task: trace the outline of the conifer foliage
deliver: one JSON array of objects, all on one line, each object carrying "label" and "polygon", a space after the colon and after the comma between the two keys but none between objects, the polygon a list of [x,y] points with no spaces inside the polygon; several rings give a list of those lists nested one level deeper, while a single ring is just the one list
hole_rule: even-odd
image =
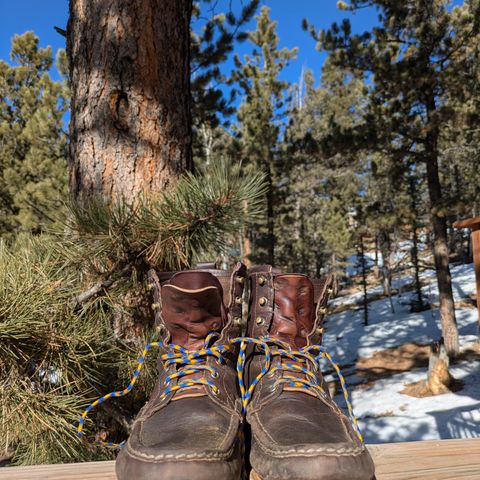
[{"label": "conifer foliage", "polygon": [[341,2],[342,9],[354,10],[374,5],[379,13],[379,26],[361,34],[353,34],[348,20],[318,33],[311,29],[319,48],[329,52],[332,63],[357,75],[366,82],[372,80],[368,88],[368,108],[366,128],[357,130],[356,141],[349,144],[355,148],[360,145],[394,157],[397,163],[405,163],[407,167],[415,167],[424,172],[429,199],[430,221],[433,238],[433,252],[438,284],[442,326],[446,349],[454,356],[459,348],[451,281],[446,220],[448,207],[445,202],[440,174],[441,144],[446,127],[458,117],[462,110],[456,101],[464,98],[465,92],[461,87],[465,69],[471,62],[471,45],[478,40],[480,24],[480,2],[470,1],[453,8],[444,0],[398,2],[387,0],[353,0],[349,3]]},{"label": "conifer foliage", "polygon": [[[54,81],[49,74],[53,61],[51,47],[39,48],[39,40],[32,32],[13,37],[10,58],[11,64],[0,59],[0,235],[20,231],[38,233],[51,222],[54,212],[58,212],[67,193],[66,153],[67,144],[64,132],[63,117],[69,106],[69,92],[65,81]],[[65,53],[60,51],[57,60],[60,72],[65,72]]]},{"label": "conifer foliage", "polygon": [[[126,71],[135,55],[123,55],[115,43],[135,39],[116,29],[108,47],[120,60],[103,55],[113,90],[99,114],[109,119],[109,134],[126,148],[126,156],[108,142],[95,121],[90,124],[100,147],[111,147],[123,168],[129,171],[140,143],[153,158],[156,152],[171,153],[166,146],[171,135],[183,143],[174,175],[165,174],[165,183],[147,193],[140,183],[127,202],[121,196],[124,187],[119,174],[117,195],[74,189],[75,199],[69,200],[67,185],[67,136],[64,123],[69,106],[70,88],[83,90],[86,102],[97,93],[78,78],[92,79],[89,70],[79,66],[92,60],[70,36],[70,62],[79,61],[76,82],[54,81],[50,75],[53,62],[51,48],[39,48],[39,40],[31,31],[13,38],[10,62],[0,60],[0,459],[19,464],[49,463],[108,458],[112,455],[77,439],[74,426],[81,412],[93,399],[126,384],[134,370],[136,357],[144,343],[155,339],[150,294],[145,281],[148,269],[178,270],[215,258],[272,264],[285,270],[313,275],[334,274],[336,293],[348,286],[363,292],[364,325],[374,321],[368,289],[373,283],[381,285],[393,311],[394,275],[412,274],[413,309],[433,308],[422,293],[422,270],[436,268],[443,334],[449,354],[454,357],[459,348],[449,268],[450,260],[472,261],[468,235],[451,229],[454,219],[480,215],[480,128],[480,0],[453,3],[446,0],[353,0],[337,3],[346,20],[323,30],[304,24],[320,50],[327,54],[320,71],[303,70],[296,86],[284,80],[286,67],[296,59],[297,49],[283,46],[272,11],[257,0],[230,2],[169,0],[171,18],[181,35],[181,49],[169,56],[170,40],[157,30],[159,61],[181,58],[181,85],[163,69],[178,90],[165,88],[155,76],[149,79],[157,94],[147,96],[154,107],[142,110],[154,133],[164,119],[163,137],[146,143],[141,135],[131,135],[137,116],[136,83],[125,85]],[[98,406],[85,428],[87,440],[124,440],[153,383],[155,368],[153,360],[130,396]],[[354,33],[348,19],[352,12],[366,7],[376,17],[376,25],[364,33]],[[77,24],[76,34],[88,36],[90,52],[105,54],[95,29]],[[129,5],[148,17],[140,2],[108,1],[120,4],[125,25],[131,20]],[[88,154],[81,165],[87,177],[109,182],[108,175],[92,176],[88,163],[100,165]],[[66,72],[66,55],[61,50],[56,58],[61,76]],[[182,115],[177,117],[164,105],[175,105],[182,96]],[[147,46],[152,40],[137,18],[136,28]],[[90,139],[83,128],[71,130],[87,147]],[[240,41],[251,50],[245,56],[233,55]],[[143,85],[145,72],[135,64],[135,81]],[[135,160],[140,176],[153,173]],[[154,16],[161,26],[166,17],[155,10]],[[101,18],[111,18],[113,9],[105,8]],[[226,62],[232,55],[234,68],[229,72]],[[257,26],[245,32],[253,18]],[[163,172],[163,162],[152,163]]]},{"label": "conifer foliage", "polygon": [[265,171],[267,178],[268,188],[265,199],[267,215],[263,224],[257,224],[255,230],[255,250],[252,257],[259,261],[265,261],[272,264],[275,262],[275,243],[274,206],[278,197],[276,187],[278,180],[279,147],[281,126],[285,123],[285,117],[288,83],[280,79],[281,72],[296,55],[297,49],[279,48],[279,40],[276,30],[276,23],[270,19],[268,7],[263,7],[256,19],[257,29],[248,33],[248,39],[253,48],[251,55],[245,55],[243,59],[235,55],[235,70],[232,76],[232,81],[237,82],[243,97],[238,112],[238,126],[237,130],[242,158],[249,168]]},{"label": "conifer foliage", "polygon": [[[152,335],[153,318],[145,285],[146,273],[150,268],[166,270],[190,268],[197,260],[208,259],[229,247],[247,220],[255,219],[261,213],[265,184],[263,174],[244,174],[224,162],[211,166],[204,175],[182,177],[175,187],[156,198],[145,199],[134,205],[97,198],[72,206],[68,223],[55,234],[21,239],[9,246],[0,242],[0,450],[20,464],[65,462],[104,458],[108,454],[76,439],[75,425],[82,411],[93,399],[125,384],[135,370],[137,353]],[[130,422],[144,402],[150,385],[148,381],[141,383],[130,396],[101,408],[93,416],[97,425],[87,425],[88,440],[110,438],[120,440],[127,435]],[[248,212],[242,205],[247,202]]]}]

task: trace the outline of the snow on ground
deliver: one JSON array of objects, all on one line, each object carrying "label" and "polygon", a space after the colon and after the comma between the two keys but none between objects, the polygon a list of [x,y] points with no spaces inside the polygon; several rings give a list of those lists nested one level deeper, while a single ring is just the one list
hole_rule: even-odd
[{"label": "snow on ground", "polygon": [[[409,302],[416,297],[414,292],[405,292],[401,295],[396,295],[392,297],[395,313],[391,312],[389,301],[387,298],[369,303],[369,325],[365,327],[363,323],[363,309],[349,310],[328,316],[325,323],[326,331],[323,343],[338,363],[344,365],[354,362],[358,356],[367,357],[371,356],[377,351],[409,342],[424,343],[429,343],[440,338],[441,334],[438,309],[429,310],[417,313],[410,313]],[[471,296],[475,291],[475,284],[473,264],[454,266],[452,270],[454,296],[456,300]],[[461,345],[475,341],[477,324],[477,310],[472,308],[457,308],[456,313],[460,337]],[[434,274],[430,272],[423,279],[430,282],[422,288],[425,300],[434,303],[438,302],[438,292]],[[336,299],[331,304],[336,306],[343,305],[351,305],[358,302],[362,294],[357,293]],[[381,288],[376,287],[368,290],[370,294],[374,292],[381,293]]]},{"label": "snow on ground", "polygon": [[[351,390],[354,407],[367,443],[376,443],[448,438],[480,437],[480,361],[462,362],[450,368],[453,376],[464,381],[464,387],[459,392],[424,398],[414,398],[399,393],[406,384],[426,378],[426,368],[398,374],[376,381],[371,387],[359,386],[358,378],[354,377],[354,363],[359,356],[370,357],[377,351],[411,342],[426,344],[439,339],[441,334],[438,309],[417,313],[409,313],[409,303],[414,297],[414,291],[392,297],[395,313],[391,312],[389,299],[382,299],[369,303],[369,326],[363,326],[363,313],[362,309],[345,311],[327,317],[324,345],[338,363],[344,366],[347,383],[356,384]],[[452,266],[453,285],[455,300],[469,297],[475,293],[475,284],[473,264]],[[456,308],[461,347],[476,341],[478,312],[473,308]],[[422,276],[422,280],[427,283],[422,290],[426,300],[432,303],[438,303],[438,292],[433,271]],[[359,302],[359,293],[335,299],[334,305],[352,305]],[[382,290],[378,287],[369,290],[370,295]],[[401,283],[408,284],[411,279],[402,278]]]},{"label": "snow on ground", "polygon": [[[413,246],[412,241],[408,240],[399,242],[391,256],[390,260],[393,264],[398,263],[405,263],[410,258],[412,246]],[[359,255],[352,255],[347,257],[347,265],[346,272],[347,276],[351,276],[361,274],[361,261]],[[364,256],[366,268],[372,268],[375,263],[375,253],[371,252],[365,252]],[[418,249],[421,253],[429,248],[424,242],[420,241],[417,246]],[[377,261],[379,267],[383,266],[383,254],[379,251],[377,253]]]},{"label": "snow on ground", "polygon": [[480,370],[478,362],[463,362],[459,365],[452,366],[450,370],[454,378],[463,380],[464,386],[459,392],[421,398],[417,398],[399,393],[405,385],[426,378],[426,368],[394,375],[389,378],[379,380],[371,387],[365,390],[358,388],[353,390],[352,397],[354,409],[366,443],[377,443],[440,439],[480,437]]}]

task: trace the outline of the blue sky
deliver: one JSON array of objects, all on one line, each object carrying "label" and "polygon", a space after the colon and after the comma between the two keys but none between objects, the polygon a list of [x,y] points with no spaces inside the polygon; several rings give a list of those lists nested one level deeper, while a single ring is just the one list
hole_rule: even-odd
[{"label": "blue sky", "polygon": [[[376,19],[376,13],[371,9],[364,9],[354,15],[336,9],[336,0],[263,0],[263,4],[271,7],[271,17],[278,22],[278,32],[281,47],[299,47],[298,59],[284,71],[283,78],[291,82],[297,82],[303,67],[312,69],[318,80],[321,65],[325,57],[315,50],[315,42],[301,27],[302,18],[306,18],[318,28],[325,28],[335,21],[340,22],[346,15],[351,19],[354,31],[362,31],[370,28]],[[41,46],[51,45],[54,51],[65,46],[64,38],[54,31],[53,26],[65,28],[68,16],[68,0],[0,0],[0,59],[8,60],[11,40],[14,34],[32,30],[39,36]],[[228,5],[230,0],[218,0],[217,10],[222,11],[222,5]],[[248,50],[248,45],[244,43],[238,47],[237,53],[241,54]],[[241,0],[233,0],[234,5],[241,5]],[[255,29],[254,21],[247,29]],[[229,61],[224,68],[228,69],[232,65]]]}]

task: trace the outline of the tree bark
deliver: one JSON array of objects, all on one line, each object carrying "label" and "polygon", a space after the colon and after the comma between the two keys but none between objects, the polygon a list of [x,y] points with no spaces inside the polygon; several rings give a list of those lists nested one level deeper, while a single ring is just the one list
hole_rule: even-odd
[{"label": "tree bark", "polygon": [[[458,330],[456,321],[450,270],[449,265],[449,256],[447,238],[447,229],[445,215],[442,206],[442,197],[438,166],[438,128],[432,126],[427,135],[425,144],[426,150],[426,162],[428,189],[431,209],[431,221],[434,239],[433,251],[439,295],[440,314],[442,329],[446,350],[449,355],[454,357],[458,354],[459,348]],[[433,105],[429,109],[430,113],[434,110]]]},{"label": "tree bark", "polygon": [[417,296],[417,308],[420,312],[423,308],[424,304],[421,287],[418,251],[418,227],[417,218],[419,215],[417,207],[417,190],[415,182],[415,177],[411,176],[409,178],[409,192],[411,205],[411,209],[413,214],[412,222],[411,226],[412,230],[412,237],[411,260],[414,270],[414,275],[415,289]]},{"label": "tree bark", "polygon": [[69,19],[67,31],[67,50],[69,59],[72,96],[70,130],[69,179],[71,193],[76,197],[100,194],[107,198],[121,198],[132,202],[139,194],[161,191],[184,171],[192,168],[191,144],[190,91],[190,36],[191,0],[140,0],[133,2],[114,0],[70,0]]},{"label": "tree bark", "polygon": [[267,241],[267,263],[271,265],[275,265],[275,245],[274,222],[274,197],[272,173],[270,165],[268,165],[266,169],[267,175]]},{"label": "tree bark", "polygon": [[390,236],[389,232],[382,230],[379,235],[380,239],[379,244],[380,251],[382,255],[382,266],[381,270],[384,294],[384,295],[388,297],[390,305],[391,313],[395,313],[395,311],[392,296],[392,281],[391,258],[391,243]]},{"label": "tree bark", "polygon": [[360,263],[362,271],[362,276],[363,298],[364,324],[364,326],[369,326],[368,298],[367,283],[366,270],[365,253],[364,242],[364,238],[362,234],[360,237],[360,241],[359,245],[360,249],[359,253],[360,255]]}]

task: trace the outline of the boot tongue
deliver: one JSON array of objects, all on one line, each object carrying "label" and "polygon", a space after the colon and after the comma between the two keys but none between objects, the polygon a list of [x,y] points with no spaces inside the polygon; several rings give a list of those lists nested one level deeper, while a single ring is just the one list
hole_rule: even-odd
[{"label": "boot tongue", "polygon": [[274,298],[275,302],[271,329],[269,335],[274,338],[286,343],[293,349],[297,349],[306,346],[307,342],[307,337],[314,327],[315,310],[314,307],[314,286],[307,276],[296,274],[285,274],[274,276]]},{"label": "boot tongue", "polygon": [[222,286],[215,276],[207,272],[179,272],[170,279],[169,283],[163,285],[161,290],[162,314],[165,325],[171,336],[171,342],[190,350],[196,350],[201,349],[208,334],[212,332],[220,332],[227,322],[226,308],[223,302]]}]

